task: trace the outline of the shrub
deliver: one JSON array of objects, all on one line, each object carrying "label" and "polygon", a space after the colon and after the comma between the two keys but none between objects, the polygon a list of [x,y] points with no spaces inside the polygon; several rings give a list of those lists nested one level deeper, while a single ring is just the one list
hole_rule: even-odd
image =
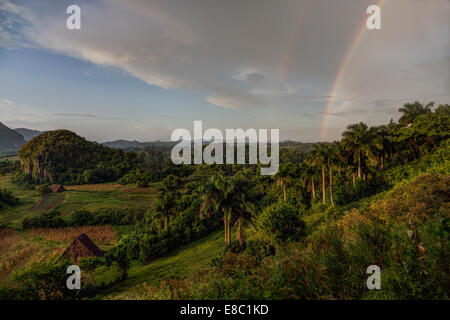
[{"label": "shrub", "polygon": [[283,203],[277,203],[265,209],[257,218],[256,221],[257,228],[263,232],[265,232],[277,240],[282,241],[297,241],[303,238],[306,234],[306,224],[300,219],[298,210],[294,206]]}]

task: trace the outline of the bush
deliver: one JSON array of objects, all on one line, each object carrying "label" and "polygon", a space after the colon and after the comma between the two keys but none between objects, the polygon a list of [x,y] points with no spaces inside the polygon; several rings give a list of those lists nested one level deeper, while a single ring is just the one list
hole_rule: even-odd
[{"label": "bush", "polygon": [[22,229],[39,228],[55,228],[64,227],[68,225],[61,216],[60,212],[56,210],[53,210],[48,212],[44,213],[37,217],[31,217],[25,218],[22,222]]},{"label": "bush", "polygon": [[299,216],[298,210],[293,205],[282,203],[276,203],[264,210],[258,217],[256,221],[257,228],[263,232],[265,232],[277,240],[282,241],[297,241],[303,238],[306,234],[306,226]]}]

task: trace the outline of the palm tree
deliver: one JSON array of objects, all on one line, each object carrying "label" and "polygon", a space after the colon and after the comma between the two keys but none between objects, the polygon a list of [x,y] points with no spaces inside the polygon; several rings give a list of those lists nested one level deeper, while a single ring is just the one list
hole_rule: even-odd
[{"label": "palm tree", "polygon": [[176,196],[171,192],[165,192],[160,194],[160,196],[156,205],[156,210],[157,214],[156,215],[157,217],[161,217],[164,222],[164,229],[168,231],[168,223],[169,219],[171,216],[175,216],[177,212],[177,205]]},{"label": "palm tree", "polygon": [[326,148],[326,144],[324,143],[316,143],[318,144],[314,144],[306,160],[307,163],[312,166],[317,167],[321,167],[322,171],[322,193],[323,203],[325,204],[326,200],[325,181],[325,175],[326,155],[327,153]]},{"label": "palm tree", "polygon": [[281,164],[278,171],[276,175],[277,183],[281,188],[283,192],[283,199],[285,203],[287,200],[286,188],[287,180],[289,180],[291,167],[290,164]]},{"label": "palm tree", "polygon": [[347,130],[342,134],[343,137],[342,142],[345,149],[352,152],[354,161],[357,162],[357,166],[358,178],[362,178],[362,164],[363,156],[365,155],[369,157],[373,157],[372,141],[373,137],[371,133],[368,129],[368,126],[362,122],[358,123],[347,126]]},{"label": "palm tree", "polygon": [[331,144],[326,145],[323,152],[324,152],[326,165],[329,171],[329,191],[330,199],[332,206],[334,206],[333,193],[333,176],[332,172],[333,168],[339,166],[340,160],[339,145],[336,141]]},{"label": "palm tree", "polygon": [[233,194],[234,188],[234,184],[232,180],[226,178],[220,173],[209,178],[209,180],[202,188],[203,199],[200,210],[202,215],[210,215],[219,212],[223,212],[223,216],[225,239],[225,241],[228,245],[231,241],[231,222],[233,211],[233,207],[236,207],[236,199]]},{"label": "palm tree", "polygon": [[245,242],[244,224],[248,221],[251,216],[255,211],[255,207],[251,198],[250,197],[249,191],[253,184],[249,178],[240,172],[234,176],[234,189],[232,195],[234,199],[233,204],[236,207],[232,208],[240,214],[236,222],[237,227],[236,234],[236,240],[240,242],[241,247]]},{"label": "palm tree", "polygon": [[408,103],[404,104],[404,106],[398,109],[398,111],[403,113],[404,114],[400,117],[399,122],[402,126],[407,126],[412,123],[414,122],[414,121],[419,115],[429,113],[431,112],[431,109],[435,102],[431,102],[426,105],[425,106],[418,101],[413,102],[415,103]]}]

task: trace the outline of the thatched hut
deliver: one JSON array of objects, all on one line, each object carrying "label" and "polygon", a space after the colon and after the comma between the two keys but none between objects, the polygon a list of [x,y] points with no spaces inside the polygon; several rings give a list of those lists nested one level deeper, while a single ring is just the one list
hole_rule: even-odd
[{"label": "thatched hut", "polygon": [[89,257],[103,257],[104,253],[101,249],[96,246],[84,232],[76,238],[68,248],[64,251],[63,255],[69,259],[70,261],[77,262],[79,259]]},{"label": "thatched hut", "polygon": [[50,186],[50,191],[51,189],[52,193],[60,193],[65,191],[65,189],[62,185],[58,184],[55,184]]}]

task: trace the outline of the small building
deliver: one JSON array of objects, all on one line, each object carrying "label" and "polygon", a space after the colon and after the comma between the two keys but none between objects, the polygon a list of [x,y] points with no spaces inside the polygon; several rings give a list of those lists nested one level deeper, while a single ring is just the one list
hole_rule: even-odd
[{"label": "small building", "polygon": [[82,258],[93,257],[104,257],[104,252],[94,244],[88,236],[84,232],[76,238],[68,248],[64,251],[63,255],[71,261],[76,262]]},{"label": "small building", "polygon": [[60,193],[65,191],[65,187],[64,189],[63,185],[57,184],[53,185],[52,184],[49,188],[51,189],[52,193]]}]

